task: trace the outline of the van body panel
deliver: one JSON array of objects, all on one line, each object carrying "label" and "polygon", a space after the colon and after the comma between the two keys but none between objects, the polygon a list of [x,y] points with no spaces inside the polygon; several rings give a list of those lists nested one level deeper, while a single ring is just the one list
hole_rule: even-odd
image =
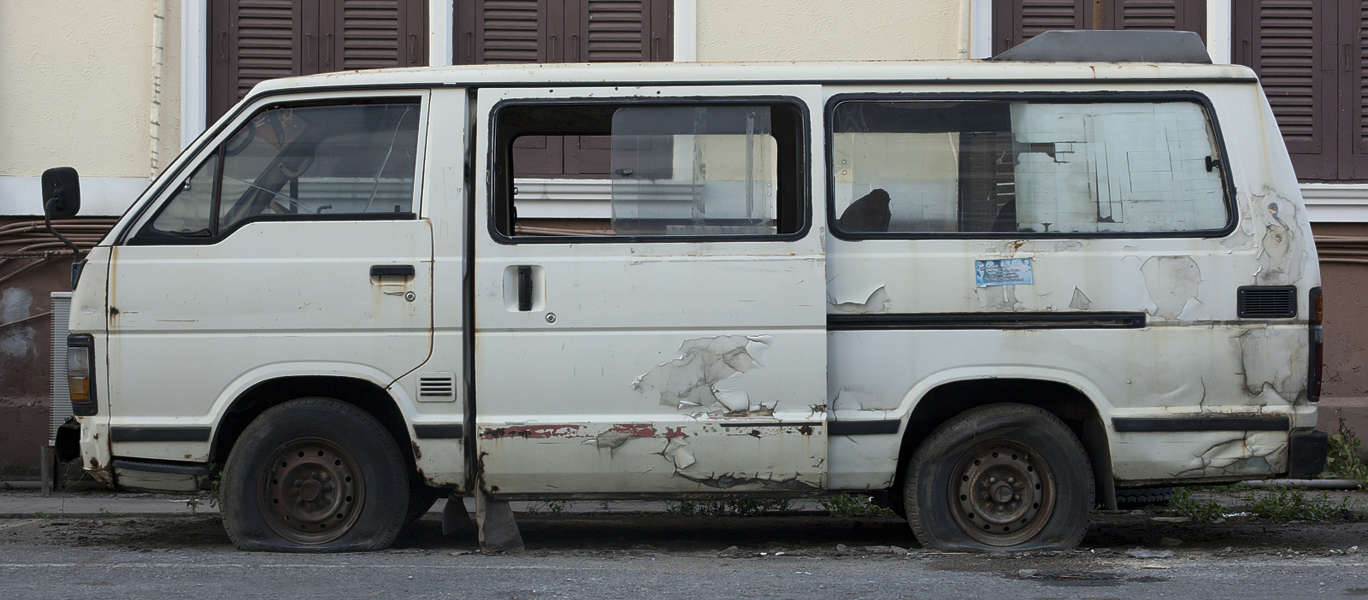
[{"label": "van body panel", "polygon": [[[734,492],[748,491],[813,492],[826,488],[825,393],[826,350],[823,228],[809,226],[801,239],[765,241],[604,241],[600,243],[501,243],[491,238],[489,220],[491,136],[487,130],[476,141],[475,304],[476,440],[486,490],[499,493]],[[501,101],[620,98],[624,101],[709,98],[779,97],[796,99],[810,108],[807,146],[820,153],[817,86],[743,86],[479,90],[476,115],[481,124]],[[530,310],[521,310],[508,274],[521,265],[534,269]],[[812,192],[803,202],[820,198],[821,181],[805,169]]]}]

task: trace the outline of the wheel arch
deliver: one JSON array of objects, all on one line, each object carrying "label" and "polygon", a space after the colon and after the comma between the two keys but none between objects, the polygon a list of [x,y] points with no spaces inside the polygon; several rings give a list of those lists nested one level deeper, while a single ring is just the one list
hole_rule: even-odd
[{"label": "wheel arch", "polygon": [[1055,414],[1074,432],[1088,453],[1095,483],[1098,502],[1109,508],[1117,507],[1107,423],[1112,407],[1094,384],[1071,373],[1042,369],[1023,371],[1018,369],[1008,373],[967,373],[949,374],[927,381],[909,393],[903,406],[911,406],[903,418],[897,465],[890,494],[899,502],[907,465],[919,445],[942,423],[971,408],[1002,402],[1012,402],[1036,406]]},{"label": "wheel arch", "polygon": [[294,374],[264,378],[244,387],[216,412],[215,424],[210,441],[209,463],[221,465],[227,458],[234,444],[249,424],[269,408],[301,397],[323,397],[353,405],[374,417],[392,434],[411,472],[417,472],[413,440],[408,420],[401,408],[401,402],[391,392],[371,378],[354,374],[306,375]]}]

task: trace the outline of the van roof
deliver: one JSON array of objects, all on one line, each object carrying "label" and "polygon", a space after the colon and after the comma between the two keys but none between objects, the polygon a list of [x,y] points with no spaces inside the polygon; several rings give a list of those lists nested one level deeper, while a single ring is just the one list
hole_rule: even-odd
[{"label": "van roof", "polygon": [[777,62],[744,62],[722,63],[694,62],[642,63],[548,63],[396,68],[336,72],[268,80],[257,85],[252,93],[339,87],[488,87],[641,85],[714,84],[735,84],[964,83],[1008,83],[1016,81],[1036,83],[1101,81],[1141,83],[1171,81],[1196,82],[1257,82],[1255,74],[1246,66],[1181,63],[1101,62],[1017,62],[974,60],[931,60],[923,61]]}]

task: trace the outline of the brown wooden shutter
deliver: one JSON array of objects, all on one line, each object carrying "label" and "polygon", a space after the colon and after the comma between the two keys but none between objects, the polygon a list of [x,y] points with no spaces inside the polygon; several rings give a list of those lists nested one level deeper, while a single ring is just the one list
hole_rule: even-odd
[{"label": "brown wooden shutter", "polygon": [[427,2],[420,0],[333,0],[336,2],[334,31],[328,33],[324,43],[333,54],[335,70],[343,70],[405,66],[421,66],[427,64]]},{"label": "brown wooden shutter", "polygon": [[1335,135],[1336,74],[1334,5],[1320,0],[1235,0],[1232,35],[1234,62],[1249,66],[1258,73],[1300,179],[1332,179],[1336,176]]},{"label": "brown wooden shutter", "polygon": [[1339,26],[1339,93],[1338,129],[1342,138],[1339,144],[1338,179],[1345,180],[1355,179],[1359,180],[1368,179],[1368,2],[1340,2]]},{"label": "brown wooden shutter", "polygon": [[993,0],[993,54],[1000,53],[1033,37],[1044,31],[1060,29],[1148,29],[1194,31],[1205,39],[1205,0]]},{"label": "brown wooden shutter", "polygon": [[209,96],[208,117],[212,121],[248,92],[255,84],[267,79],[301,74],[303,66],[302,42],[304,19],[304,5],[288,0],[237,0],[226,2],[210,2],[209,24],[211,49],[209,69]]},{"label": "brown wooden shutter", "polygon": [[422,0],[216,0],[209,3],[210,52],[208,118],[215,119],[241,98],[256,84],[267,79],[348,69],[427,65],[427,1]]},{"label": "brown wooden shutter", "polygon": [[1125,30],[1130,29],[1173,30],[1197,32],[1205,41],[1206,17],[1205,1],[1183,0],[1108,0],[1103,6],[1105,28]]},{"label": "brown wooden shutter", "polygon": [[1021,43],[1044,31],[1056,29],[1092,29],[1094,0],[993,0],[993,53],[997,54]]},{"label": "brown wooden shutter", "polygon": [[[559,62],[669,61],[672,57],[672,0],[454,0],[454,62],[461,64]],[[514,162],[519,177],[608,177],[610,165],[610,144],[607,136],[525,136],[513,142]]]},{"label": "brown wooden shutter", "polygon": [[455,64],[482,64],[549,62],[547,28],[549,11],[545,0],[457,0],[455,4],[455,21],[454,60]]}]

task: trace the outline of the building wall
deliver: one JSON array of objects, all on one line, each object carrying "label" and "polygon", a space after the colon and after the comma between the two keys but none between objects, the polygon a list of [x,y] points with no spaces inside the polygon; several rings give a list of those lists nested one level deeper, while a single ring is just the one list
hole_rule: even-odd
[{"label": "building wall", "polygon": [[818,2],[786,0],[697,0],[697,57],[702,61],[885,59],[950,59],[968,56],[968,1],[916,2],[905,0],[857,0]]}]

